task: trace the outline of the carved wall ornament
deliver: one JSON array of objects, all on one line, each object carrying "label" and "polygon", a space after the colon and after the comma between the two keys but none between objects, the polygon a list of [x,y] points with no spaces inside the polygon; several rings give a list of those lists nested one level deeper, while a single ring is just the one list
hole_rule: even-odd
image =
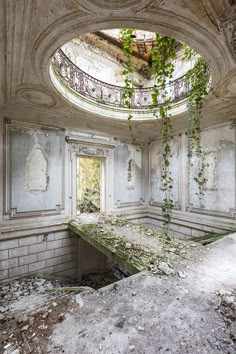
[{"label": "carved wall ornament", "polygon": [[80,10],[80,15],[84,14],[93,14],[94,12],[88,9],[88,6],[84,6],[82,5],[82,1],[78,0],[54,0],[50,6],[49,12],[51,16],[57,16],[65,14],[75,10]]},{"label": "carved wall ornament", "polygon": [[29,104],[35,106],[53,107],[57,106],[57,101],[53,94],[47,90],[40,86],[34,85],[24,85],[21,87],[16,91],[17,99],[21,101],[23,100]]},{"label": "carved wall ornament", "polygon": [[78,148],[80,154],[87,155],[104,156],[105,154],[103,149],[98,149],[93,147],[89,147],[79,146],[79,150]]},{"label": "carved wall ornament", "polygon": [[157,10],[160,6],[163,1],[164,0],[153,0],[148,2],[150,3],[147,5],[148,9],[153,10]]},{"label": "carved wall ornament", "polygon": [[98,148],[95,146],[86,146],[75,143],[72,143],[70,146],[70,150],[76,152],[80,155],[90,156],[105,157],[110,155],[110,150],[108,149]]},{"label": "carved wall ornament", "polygon": [[236,62],[236,5],[234,5],[230,7],[221,18],[221,25],[225,35],[229,48]]},{"label": "carved wall ornament", "polygon": [[118,10],[131,8],[145,2],[146,1],[127,0],[83,0],[82,3],[87,3],[90,5],[95,6],[99,8],[110,10]]}]

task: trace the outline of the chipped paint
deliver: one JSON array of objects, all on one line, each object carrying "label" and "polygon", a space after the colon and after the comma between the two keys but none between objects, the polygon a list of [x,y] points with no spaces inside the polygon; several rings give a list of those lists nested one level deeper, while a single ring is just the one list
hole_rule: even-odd
[{"label": "chipped paint", "polygon": [[45,153],[44,152],[41,146],[37,143],[33,148],[27,160],[26,169],[26,190],[30,192],[43,192],[47,190],[48,186],[49,179],[48,176],[48,164]]}]

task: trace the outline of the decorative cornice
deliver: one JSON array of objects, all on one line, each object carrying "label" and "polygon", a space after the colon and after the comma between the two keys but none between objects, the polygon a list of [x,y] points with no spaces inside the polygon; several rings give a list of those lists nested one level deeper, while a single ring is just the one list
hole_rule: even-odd
[{"label": "decorative cornice", "polygon": [[65,140],[66,140],[67,143],[75,145],[77,144],[80,145],[80,144],[84,145],[100,147],[104,148],[113,149],[118,145],[118,142],[108,142],[105,140],[103,140],[96,138],[93,139],[92,137],[90,138],[70,136],[66,136]]}]

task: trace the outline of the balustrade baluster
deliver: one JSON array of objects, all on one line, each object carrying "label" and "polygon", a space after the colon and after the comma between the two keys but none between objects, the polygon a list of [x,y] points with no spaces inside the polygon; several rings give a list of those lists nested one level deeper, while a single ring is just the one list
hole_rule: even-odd
[{"label": "balustrade baluster", "polygon": [[[69,86],[71,88],[80,94],[99,101],[107,105],[125,108],[124,101],[122,97],[122,87],[106,83],[91,76],[76,66],[65,54],[60,48],[55,54],[52,63],[58,75],[64,78]],[[167,95],[170,103],[182,100],[186,97],[191,88],[185,80],[184,75],[180,78],[167,84],[164,90],[161,88],[160,101],[161,105],[163,102],[163,97]],[[131,100],[131,108],[140,109],[150,109],[152,102],[152,87],[148,88],[135,88],[133,96]]]}]

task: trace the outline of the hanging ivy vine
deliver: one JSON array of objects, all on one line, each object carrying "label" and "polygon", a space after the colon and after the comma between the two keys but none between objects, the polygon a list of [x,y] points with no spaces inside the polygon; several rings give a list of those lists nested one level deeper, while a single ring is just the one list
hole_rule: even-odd
[{"label": "hanging ivy vine", "polygon": [[132,58],[133,50],[133,46],[135,43],[135,29],[121,29],[120,34],[120,40],[122,41],[123,47],[123,52],[125,56],[127,59],[126,64],[126,68],[122,70],[122,75],[124,78],[124,86],[122,90],[122,98],[124,101],[124,105],[129,109],[129,113],[128,118],[129,128],[133,142],[137,141],[136,140],[135,137],[133,133],[133,128],[132,123],[131,121],[133,117],[131,113],[131,106],[132,98],[134,94],[134,88],[132,75],[134,70],[133,71]]},{"label": "hanging ivy vine", "polygon": [[172,198],[173,180],[170,167],[170,160],[172,156],[171,149],[171,145],[173,138],[173,127],[171,117],[169,111],[170,110],[166,87],[167,80],[169,80],[173,77],[174,67],[173,61],[176,57],[176,49],[175,51],[176,41],[172,38],[156,33],[155,38],[156,46],[151,50],[152,60],[152,70],[153,78],[156,83],[152,89],[152,109],[157,110],[158,114],[154,113],[156,115],[161,119],[162,154],[161,184],[165,194],[162,207],[162,212],[164,219],[164,223],[168,232],[169,225],[171,220],[172,210],[174,206],[174,202]]},{"label": "hanging ivy vine", "polygon": [[198,163],[194,177],[193,177],[198,185],[198,194],[200,205],[202,208],[202,199],[204,195],[204,187],[207,181],[206,172],[206,167],[208,167],[208,163],[206,161],[206,154],[203,149],[201,142],[201,128],[202,108],[204,100],[207,94],[207,90],[209,79],[208,71],[209,71],[206,61],[195,51],[186,46],[185,47],[183,60],[194,60],[195,62],[193,67],[187,71],[185,78],[191,89],[188,95],[188,127],[187,131],[188,139],[188,148],[189,170],[193,165],[193,157],[196,156]]},{"label": "hanging ivy vine", "polygon": [[[167,232],[170,224],[174,202],[172,198],[173,180],[171,173],[170,162],[172,156],[171,151],[171,146],[173,139],[173,127],[170,112],[168,93],[166,89],[167,81],[172,80],[174,69],[174,59],[176,59],[176,43],[175,39],[155,33],[155,46],[151,49],[152,63],[152,74],[155,84],[152,89],[152,103],[151,110],[156,117],[160,118],[161,126],[162,148],[162,159],[161,184],[165,194],[162,207],[162,212]],[[207,89],[209,76],[207,75],[208,67],[204,59],[198,55],[195,51],[185,46],[183,61],[190,60],[194,57],[195,63],[194,67],[188,70],[186,74],[186,80],[191,88],[190,92],[187,97],[188,101],[188,157],[191,165],[193,156],[196,156],[199,162],[198,168],[194,178],[198,185],[198,193],[200,200],[204,194],[203,189],[207,179],[205,175],[205,169],[208,165],[206,162],[206,157],[201,144],[201,125],[202,107],[204,99],[207,93]],[[120,38],[123,44],[123,52],[127,59],[126,67],[122,72],[124,79],[124,86],[122,92],[122,98],[126,107],[130,110],[128,115],[129,127],[133,141],[135,141],[132,129],[132,125],[131,121],[133,117],[131,113],[131,106],[132,98],[134,94],[132,57],[134,49],[135,39],[135,29],[122,29],[120,33]]]}]

